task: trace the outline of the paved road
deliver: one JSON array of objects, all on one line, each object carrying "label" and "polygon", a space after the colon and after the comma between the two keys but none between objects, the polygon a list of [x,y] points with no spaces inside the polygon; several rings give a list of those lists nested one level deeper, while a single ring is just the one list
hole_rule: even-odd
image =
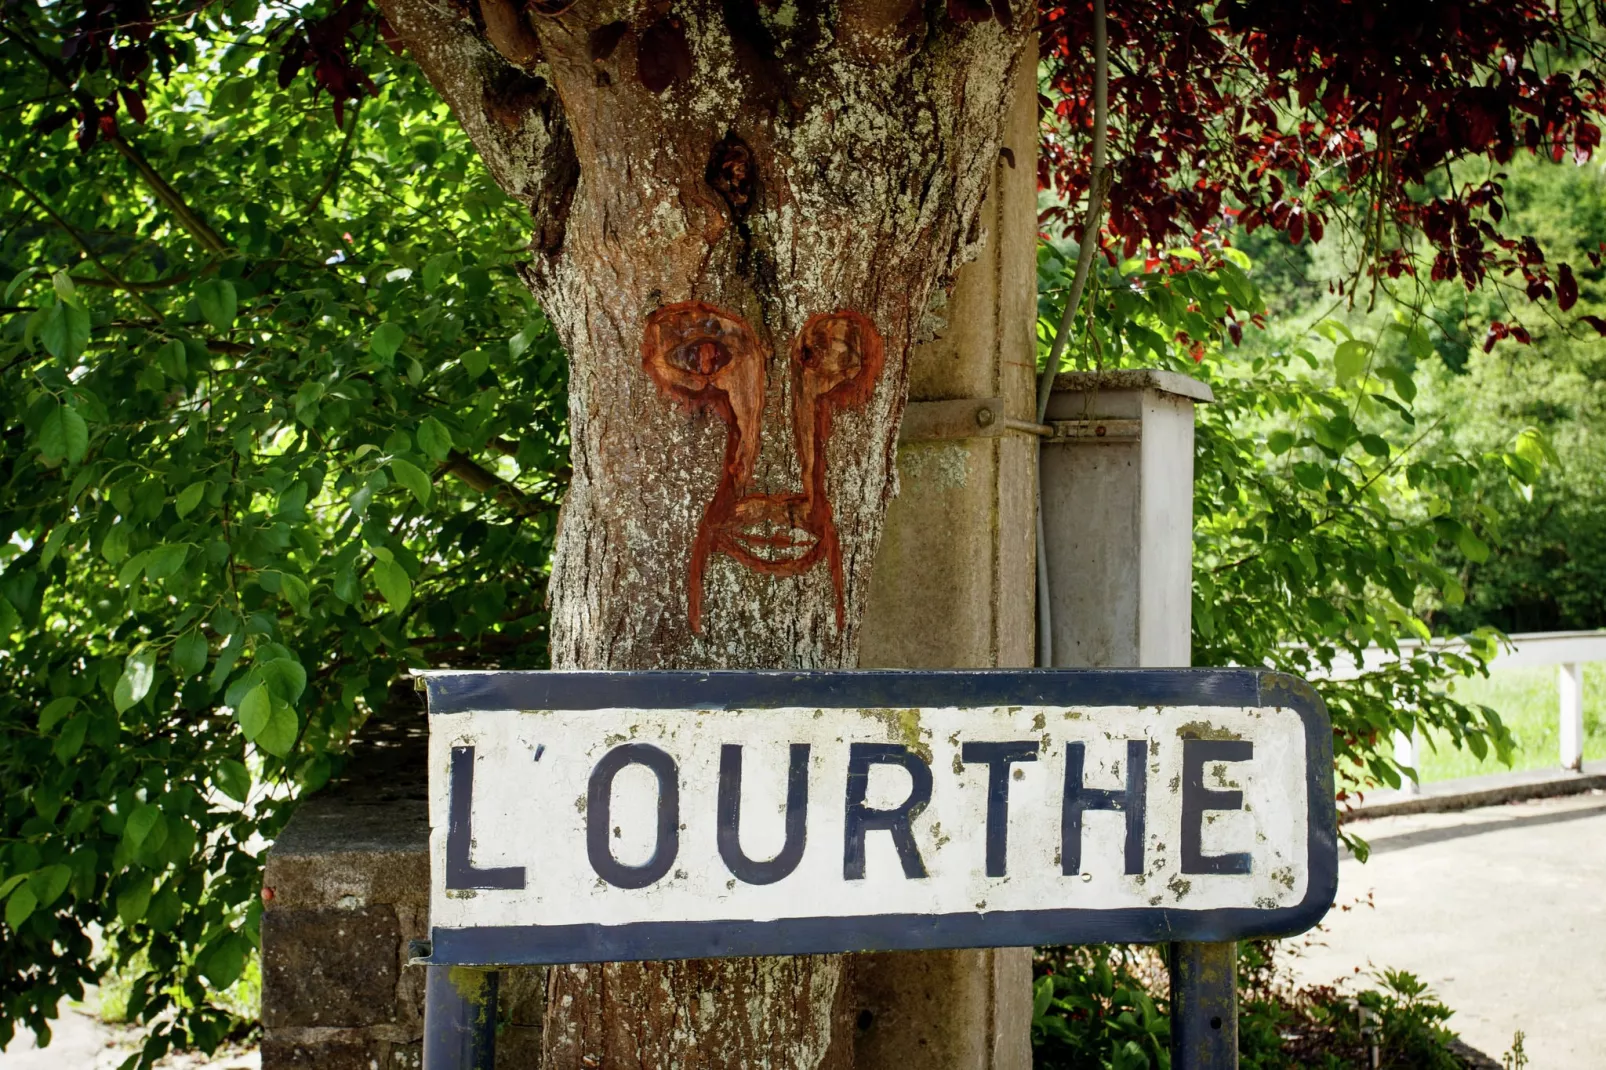
[{"label": "paved road", "polygon": [[1295,972],[1310,982],[1326,982],[1368,967],[1408,969],[1427,982],[1456,1013],[1450,1024],[1471,1045],[1498,1059],[1521,1029],[1532,1070],[1603,1070],[1606,1066],[1606,792],[1507,805],[1450,814],[1415,815],[1367,820],[1352,827],[1372,845],[1372,858],[1364,865],[1348,858],[1340,864],[1339,905],[1371,899],[1373,905],[1333,912],[1316,940],[1296,959]]},{"label": "paved road", "polygon": [[[52,1041],[46,1050],[33,1047],[31,1032],[24,1030],[0,1056],[0,1070],[113,1070],[137,1049],[142,1036],[135,1030],[105,1026],[86,1011],[71,1009],[63,1004],[60,1017],[54,1024]],[[158,1064],[168,1070],[257,1070],[260,1066],[260,1055],[254,1051],[221,1053],[211,1061],[190,1053],[172,1056]]]}]

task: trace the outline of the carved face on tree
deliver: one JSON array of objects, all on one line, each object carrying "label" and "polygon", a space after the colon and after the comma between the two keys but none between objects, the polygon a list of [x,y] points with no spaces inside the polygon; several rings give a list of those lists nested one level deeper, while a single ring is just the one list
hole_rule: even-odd
[{"label": "carved face on tree", "polygon": [[770,360],[750,326],[737,314],[696,300],[661,307],[649,316],[642,340],[642,367],[666,394],[693,411],[714,412],[728,426],[721,480],[702,517],[693,545],[688,570],[688,610],[693,630],[701,631],[703,577],[709,555],[719,551],[753,571],[776,576],[801,576],[824,560],[831,570],[839,628],[843,617],[843,582],[840,548],[826,487],[826,450],[833,410],[863,404],[878,378],[883,364],[882,339],[871,322],[858,312],[843,310],[811,316],[790,346],[790,422],[798,483],[787,489],[763,486],[757,478]]}]

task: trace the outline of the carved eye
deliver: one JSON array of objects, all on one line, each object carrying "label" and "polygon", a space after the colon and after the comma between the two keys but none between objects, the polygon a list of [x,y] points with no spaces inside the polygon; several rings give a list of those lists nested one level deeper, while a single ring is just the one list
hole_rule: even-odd
[{"label": "carved eye", "polygon": [[834,405],[851,405],[862,403],[878,379],[883,363],[882,341],[872,322],[861,314],[848,309],[831,313],[814,315],[804,326],[794,343],[793,358],[816,397],[830,397]]},{"label": "carved eye", "polygon": [[665,358],[668,363],[684,372],[705,376],[711,376],[729,364],[732,358],[731,352],[724,342],[714,338],[704,337],[682,342],[669,351]]},{"label": "carved eye", "polygon": [[750,327],[734,313],[695,300],[661,307],[648,317],[642,341],[642,365],[664,390],[681,397],[700,397],[707,390],[724,391],[729,385],[718,382],[725,370],[732,365],[749,366],[761,357],[759,347]]},{"label": "carved eye", "polygon": [[804,338],[800,360],[805,368],[836,381],[847,381],[856,377],[862,365],[856,338],[848,323],[837,321],[822,325],[822,329],[811,332]]}]

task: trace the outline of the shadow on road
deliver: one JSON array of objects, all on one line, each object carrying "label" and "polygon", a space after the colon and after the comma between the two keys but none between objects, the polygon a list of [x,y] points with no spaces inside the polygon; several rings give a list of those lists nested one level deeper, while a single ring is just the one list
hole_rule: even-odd
[{"label": "shadow on road", "polygon": [[[1424,845],[1450,841],[1510,829],[1540,826],[1606,816],[1606,801],[1596,806],[1528,816],[1508,818],[1419,830],[1367,841],[1373,856]],[[1344,852],[1345,859],[1352,857],[1348,852]]]}]

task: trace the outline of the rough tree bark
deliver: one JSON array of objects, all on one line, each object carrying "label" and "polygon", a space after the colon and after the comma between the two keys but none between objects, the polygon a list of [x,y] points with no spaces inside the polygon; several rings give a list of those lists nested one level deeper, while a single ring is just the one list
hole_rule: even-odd
[{"label": "rough tree bark", "polygon": [[[1012,81],[1036,8],[1010,0],[611,0],[381,0],[388,21],[458,117],[502,187],[529,207],[535,224],[526,281],[570,352],[573,482],[563,511],[551,587],[554,668],[850,668],[885,506],[896,490],[893,459],[911,345],[937,331],[945,292],[976,242],[976,213],[994,167]],[[814,958],[555,968],[549,990],[546,1066],[849,1067],[842,960]]]}]

